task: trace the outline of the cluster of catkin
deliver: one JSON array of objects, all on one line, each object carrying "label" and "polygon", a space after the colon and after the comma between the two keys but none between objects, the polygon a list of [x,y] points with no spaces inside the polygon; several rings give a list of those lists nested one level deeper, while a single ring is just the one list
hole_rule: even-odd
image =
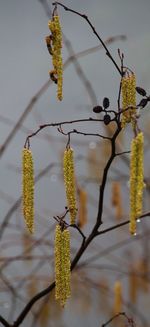
[{"label": "cluster of catkin", "polygon": [[137,134],[137,135],[132,141],[131,145],[131,149],[130,170],[130,223],[129,227],[131,235],[136,233],[136,221],[138,217],[142,214],[142,206],[143,190],[144,186],[143,167],[143,146],[144,140],[143,133],[141,132]]},{"label": "cluster of catkin", "polygon": [[[47,47],[49,52],[52,56],[53,69],[54,70],[50,71],[50,76],[55,83],[57,83],[57,98],[61,101],[63,97],[62,93],[63,79],[63,67],[61,50],[62,48],[62,35],[60,22],[59,17],[58,15],[54,15],[52,19],[48,22],[48,26],[52,34],[51,35],[46,37],[45,39],[47,44]],[[52,47],[51,45],[52,42]]]},{"label": "cluster of catkin", "polygon": [[32,233],[34,232],[34,171],[33,162],[32,153],[29,149],[25,148],[24,147],[22,154],[22,164],[23,178],[22,182],[23,186],[23,212],[26,225],[31,234]]},{"label": "cluster of catkin", "polygon": [[70,215],[70,224],[75,224],[75,220],[77,212],[76,203],[76,191],[75,182],[74,163],[74,155],[73,157],[74,152],[72,148],[68,147],[64,152],[63,163],[64,177],[64,181],[66,192],[67,204],[69,209]]},{"label": "cluster of catkin", "polygon": [[134,127],[134,121],[135,123],[134,117],[136,110],[136,78],[134,73],[126,73],[122,78],[121,84],[122,100],[122,110],[123,110],[121,122],[121,126],[125,128],[126,124],[131,122]]},{"label": "cluster of catkin", "polygon": [[60,225],[56,225],[55,238],[55,284],[56,282],[55,289],[55,297],[60,303],[63,307],[65,305],[66,301],[70,296],[71,292],[70,287],[70,275],[71,277],[70,268],[70,234],[68,229],[62,229]]}]

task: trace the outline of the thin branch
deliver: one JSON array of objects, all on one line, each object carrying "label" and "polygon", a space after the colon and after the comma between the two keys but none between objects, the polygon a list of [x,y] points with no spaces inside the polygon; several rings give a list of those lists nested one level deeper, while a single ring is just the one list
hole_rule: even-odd
[{"label": "thin branch", "polygon": [[[28,115],[32,110],[35,105],[35,104],[46,91],[51,84],[52,86],[53,82],[51,80],[47,80],[37,92],[31,99],[29,102],[29,103],[25,109],[10,133],[4,142],[0,147],[0,158],[1,158],[8,146],[14,137]],[[99,45],[98,47],[94,47],[80,52],[70,57],[64,62],[63,69],[65,70],[74,60],[74,58],[77,58],[82,57],[98,50],[102,48]],[[117,36],[111,37],[107,39],[106,38],[105,44],[109,44],[119,39],[125,40],[125,36],[123,35],[119,35]]]},{"label": "thin branch", "polygon": [[143,234],[137,235],[135,236],[137,237],[129,237],[126,239],[122,241],[116,243],[112,245],[105,249],[103,249],[95,254],[89,257],[87,257],[89,258],[85,260],[79,265],[83,267],[89,265],[89,263],[93,262],[99,258],[101,258],[109,254],[115,250],[134,242],[140,240],[144,239],[145,237],[148,238],[149,238],[150,234],[150,232],[148,232]]},{"label": "thin branch", "polygon": [[128,324],[129,323],[131,327],[134,327],[135,325],[133,319],[128,317],[125,312],[121,312],[115,315],[106,322],[107,323],[102,324],[102,326],[100,327],[104,327],[108,325],[114,320],[120,316],[124,316],[127,320]]},{"label": "thin branch", "polygon": [[[130,220],[127,220],[123,222],[110,227],[104,230],[100,231],[97,232],[97,236],[103,234],[104,234],[113,230],[117,229],[130,223]],[[144,214],[139,217],[140,220],[144,218],[148,218],[146,217],[150,216],[150,212],[148,212]]]},{"label": "thin branch", "polygon": [[83,242],[82,244],[83,246],[86,240],[86,237],[82,231],[79,227],[79,226],[76,225],[76,224],[73,224],[69,225],[69,226],[74,228],[78,230],[78,231],[81,235],[83,239]]},{"label": "thin branch", "polygon": [[106,45],[97,32],[88,17],[84,14],[82,14],[76,11],[69,8],[61,3],[56,1],[52,4],[56,6],[59,5],[65,9],[67,11],[69,11],[85,19],[91,28],[93,32],[96,36],[106,51],[106,54],[110,59],[113,63],[116,68],[121,76],[122,76],[122,73],[119,67],[114,59],[111,54]]},{"label": "thin branch", "polygon": [[0,314],[0,322],[1,322],[3,326],[7,327],[11,327],[11,326]]},{"label": "thin branch", "polygon": [[111,137],[108,137],[98,133],[88,133],[79,131],[75,129],[74,129],[71,131],[65,133],[62,129],[63,128],[58,128],[58,131],[62,134],[67,136],[71,134],[77,134],[85,136],[96,136],[104,139],[111,140]]},{"label": "thin branch", "polygon": [[[115,141],[117,137],[121,130],[121,126],[120,128],[117,128],[113,136],[111,141],[112,151],[110,156],[105,167],[102,180],[102,184],[100,186],[99,204],[98,209],[97,219],[95,225],[88,238],[83,242],[82,243],[71,265],[71,270],[73,270],[88,246],[95,237],[101,233],[101,234],[106,233],[106,229],[105,231],[98,232],[98,229],[102,223],[103,203],[104,192],[107,179],[107,177],[108,171],[112,162],[115,157]],[[49,287],[40,292],[30,300],[21,313],[17,319],[13,326],[16,327],[20,325],[30,310],[33,305],[41,298],[50,292],[55,286],[55,282],[53,282]],[[129,221],[120,224],[116,226],[110,227],[112,228],[107,229],[107,232],[111,230],[119,227],[129,223]],[[150,215],[150,213],[146,213],[141,216],[141,218]]]},{"label": "thin branch", "polygon": [[[52,289],[54,289],[55,285],[55,282],[53,282],[50,286],[37,294],[30,300],[21,313],[18,317],[16,321],[14,322],[13,327],[18,327],[22,322],[34,304],[35,303],[40,299],[46,295],[49,294]],[[9,326],[8,324],[7,326]]]},{"label": "thin branch", "polygon": [[[25,143],[25,148],[27,144],[30,144],[29,139],[35,136],[44,129],[48,127],[59,127],[59,129],[61,125],[67,125],[76,123],[85,122],[103,122],[103,119],[99,119],[90,117],[89,118],[79,119],[67,121],[58,122],[54,123],[49,123],[41,125],[39,127],[36,131],[31,134],[27,136]],[[98,134],[93,134],[93,135],[97,136],[110,140],[112,138]],[[74,130],[73,132],[78,134],[78,131]],[[110,121],[116,121],[116,119],[115,118]],[[92,135],[92,134],[88,134],[91,135]],[[84,136],[84,133],[83,134]]]},{"label": "thin branch", "polygon": [[2,146],[0,146],[0,157],[1,157],[9,144],[12,140],[16,133],[27,116],[30,112],[37,101],[40,97],[48,88],[51,83],[52,85],[52,81],[50,80],[44,83],[44,84],[40,89],[32,98],[28,105],[24,111],[21,116],[18,120],[14,127],[6,139]]},{"label": "thin branch", "polygon": [[131,153],[130,149],[129,151],[125,151],[117,153],[114,155],[118,156],[126,154],[130,154]]}]

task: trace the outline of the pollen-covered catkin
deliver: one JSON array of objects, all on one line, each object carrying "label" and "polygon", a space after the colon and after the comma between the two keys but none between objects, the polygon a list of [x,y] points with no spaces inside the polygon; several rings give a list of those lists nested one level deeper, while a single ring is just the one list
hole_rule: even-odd
[{"label": "pollen-covered catkin", "polygon": [[63,165],[64,175],[64,181],[66,192],[67,203],[70,213],[70,223],[73,224],[75,223],[76,213],[77,215],[76,200],[76,194],[75,181],[74,166],[73,149],[71,148],[69,148],[64,151]]},{"label": "pollen-covered catkin", "polygon": [[26,225],[31,234],[32,233],[34,232],[34,171],[33,162],[32,153],[29,149],[25,148],[24,147],[22,154],[22,165],[23,179],[22,184],[23,182],[23,212]]},{"label": "pollen-covered catkin", "polygon": [[142,213],[142,206],[143,190],[144,186],[143,159],[143,147],[144,139],[143,134],[141,131],[132,141],[131,145],[131,149],[130,170],[130,220],[129,229],[131,234],[135,234],[136,232],[136,220]]},{"label": "pollen-covered catkin", "polygon": [[[54,69],[55,74],[57,79],[57,98],[61,101],[63,97],[62,91],[63,81],[63,67],[61,50],[62,48],[62,35],[60,22],[59,17],[58,15],[54,15],[52,20],[48,22],[48,26],[52,34],[52,50],[51,48],[52,61]],[[51,71],[50,74],[51,76]]]},{"label": "pollen-covered catkin", "polygon": [[60,303],[63,307],[65,305],[66,301],[70,296],[71,295],[70,280],[71,273],[70,268],[71,264],[70,263],[70,234],[68,230],[66,229],[62,231],[60,225],[56,225],[55,238],[55,284],[56,282],[55,289],[55,297]]},{"label": "pollen-covered catkin", "polygon": [[121,312],[122,308],[122,286],[120,282],[118,281],[117,280],[114,286],[114,314],[116,314],[120,312]]},{"label": "pollen-covered catkin", "polygon": [[70,297],[71,293],[71,289],[70,285],[71,279],[70,267],[71,269],[70,256],[70,233],[68,229],[66,229],[63,231],[63,235],[64,251],[64,258],[65,274],[64,278],[65,280],[65,300]]},{"label": "pollen-covered catkin", "polygon": [[55,290],[55,297],[57,301],[60,297],[61,293],[61,258],[62,244],[61,243],[62,239],[62,235],[61,228],[58,224],[56,227],[55,234],[55,279],[56,283]]},{"label": "pollen-covered catkin", "polygon": [[[122,77],[121,85],[122,97],[122,110],[125,110],[122,114],[121,124],[123,128],[124,127],[126,126],[126,123],[128,123],[132,122],[133,127],[134,125],[134,117],[136,110],[136,79],[135,74],[131,73],[133,74],[129,74]],[[131,107],[128,109],[126,108]]]}]

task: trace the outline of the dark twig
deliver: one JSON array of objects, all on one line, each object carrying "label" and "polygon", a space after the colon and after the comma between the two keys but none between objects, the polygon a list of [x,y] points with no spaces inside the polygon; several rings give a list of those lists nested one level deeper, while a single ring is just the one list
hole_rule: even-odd
[{"label": "dark twig", "polygon": [[62,128],[58,128],[58,131],[62,134],[68,136],[72,134],[77,134],[85,136],[96,136],[104,139],[111,140],[111,138],[98,133],[87,133],[79,131],[75,129],[72,129],[74,130],[68,132],[64,132]]},{"label": "dark twig", "polygon": [[[29,103],[23,112],[21,116],[16,123],[13,128],[4,142],[0,147],[0,156],[1,158],[10,143],[18,131],[21,126],[28,115],[32,110],[35,104],[48,88],[53,83],[51,80],[47,80],[37,92],[31,99],[29,102]],[[63,65],[64,71],[74,60],[74,58],[79,58],[89,54],[101,49],[101,46],[97,46],[80,52],[70,57],[65,61],[64,66]],[[120,39],[124,40],[126,36],[122,35],[118,35],[118,36],[111,37],[106,40],[105,43],[105,44],[109,44],[115,41]]]},{"label": "dark twig", "polygon": [[82,244],[83,246],[86,240],[86,237],[82,231],[79,227],[80,226],[75,225],[77,224],[73,224],[69,226],[72,227],[78,230],[78,231],[81,235],[83,239],[83,242]]},{"label": "dark twig", "polygon": [[[119,228],[129,224],[130,220],[127,220],[123,222],[112,226],[104,230],[100,231],[97,232],[97,235],[105,234],[106,233]],[[150,212],[148,212],[144,214],[139,217],[139,219],[142,219],[147,217],[150,216]]]},{"label": "dark twig", "polygon": [[0,314],[0,322],[1,322],[3,326],[7,327],[11,327],[11,326]]},{"label": "dark twig", "polygon": [[106,327],[108,325],[114,320],[120,316],[124,316],[127,320],[128,324],[129,323],[131,327],[134,327],[135,325],[133,319],[128,317],[125,312],[121,312],[115,315],[111,318],[105,323],[100,326],[102,327]]},{"label": "dark twig", "polygon": [[[53,123],[49,123],[41,125],[39,127],[36,131],[31,134],[27,136],[25,143],[25,147],[28,145],[26,144],[30,144],[29,139],[35,136],[44,129],[48,127],[58,127],[60,132],[63,134],[61,128],[60,130],[60,126],[65,125],[66,125],[83,122],[103,122],[103,119],[99,119],[90,117],[89,118],[81,119],[79,119],[67,121]],[[94,133],[93,134],[89,134],[89,135],[98,136],[109,140],[112,138],[96,133],[98,134],[94,134]],[[85,135],[85,134],[81,132],[81,133],[75,130],[74,129],[72,133],[80,134]],[[116,119],[115,118],[110,121],[116,121]],[[68,135],[68,134],[69,133],[65,134]]]},{"label": "dark twig", "polygon": [[125,151],[117,153],[114,155],[118,156],[126,154],[130,154],[131,151],[129,150],[130,151]]},{"label": "dark twig", "polygon": [[[49,287],[40,292],[30,300],[21,313],[13,325],[13,327],[18,327],[22,322],[34,304],[35,303],[41,298],[49,293],[55,286],[55,282],[53,282]],[[73,261],[71,266],[71,270],[73,270],[80,258],[94,237],[96,237],[98,234],[94,227],[91,233],[84,243],[82,243]],[[150,212],[148,212],[144,214],[139,218],[143,218],[150,215]],[[123,224],[128,224],[129,222],[130,221],[126,222]],[[115,225],[115,228],[117,228],[120,226],[116,227]],[[113,228],[112,226],[111,231]],[[11,325],[6,325],[9,326]],[[103,178],[105,178],[104,176]],[[97,226],[97,223],[96,224]],[[105,231],[106,233],[106,230]],[[102,232],[103,234],[103,231]]]},{"label": "dark twig", "polygon": [[9,144],[10,143],[23,122],[27,116],[31,111],[33,107],[42,94],[47,90],[49,86],[52,83],[49,79],[41,88],[32,98],[28,105],[17,122],[8,136],[3,144],[0,148],[0,157],[1,157]]},{"label": "dark twig", "polygon": [[76,11],[69,8],[61,3],[56,1],[56,2],[53,3],[54,6],[59,5],[63,7],[66,11],[69,11],[75,14],[76,14],[81,17],[84,18],[92,29],[94,34],[95,34],[102,45],[106,51],[106,55],[108,56],[115,66],[121,76],[122,76],[122,73],[119,67],[114,59],[111,54],[106,45],[97,32],[88,17],[84,14],[82,14]]}]

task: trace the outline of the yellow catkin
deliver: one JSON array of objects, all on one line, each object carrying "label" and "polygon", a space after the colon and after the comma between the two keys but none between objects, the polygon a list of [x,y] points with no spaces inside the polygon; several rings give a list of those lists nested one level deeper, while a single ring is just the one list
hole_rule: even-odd
[{"label": "yellow catkin", "polygon": [[137,300],[138,284],[137,272],[134,266],[131,266],[129,273],[129,296],[131,303],[135,304]]},{"label": "yellow catkin", "polygon": [[23,149],[22,158],[22,165],[23,179],[22,184],[23,182],[23,212],[26,225],[31,234],[32,233],[34,232],[34,173],[33,160],[31,151],[25,148]]},{"label": "yellow catkin", "polygon": [[121,187],[120,182],[116,181],[115,180],[112,184],[112,204],[116,209],[116,219],[119,220],[120,220],[123,214],[122,204],[121,191]]},{"label": "yellow catkin", "polygon": [[122,308],[122,286],[120,282],[118,281],[117,280],[114,286],[114,314],[116,314],[120,312],[121,312]]},{"label": "yellow catkin", "polygon": [[75,181],[74,166],[73,149],[71,148],[69,148],[64,151],[63,165],[64,175],[64,180],[66,192],[67,203],[70,213],[70,223],[73,224],[75,223],[76,213],[77,215],[76,202],[76,194]]},{"label": "yellow catkin", "polygon": [[[53,73],[56,75],[57,81],[57,98],[61,101],[63,98],[62,90],[63,82],[63,67],[61,50],[62,48],[62,35],[60,22],[59,17],[58,15],[54,15],[52,20],[48,22],[48,26],[52,34],[52,49],[50,46],[50,39],[47,38],[46,40],[48,48],[49,51],[52,56],[52,61],[54,69]],[[51,71],[50,74],[51,76]]]},{"label": "yellow catkin", "polygon": [[132,141],[131,145],[131,149],[130,170],[130,220],[129,229],[131,234],[135,234],[136,232],[136,220],[142,213],[142,206],[143,190],[144,186],[143,165],[143,147],[144,139],[143,134],[141,131]]},{"label": "yellow catkin", "polygon": [[70,280],[71,275],[70,266],[70,235],[69,231],[65,229],[65,230],[62,231],[60,226],[58,225],[56,226],[55,237],[55,284],[56,282],[55,289],[55,297],[60,303],[63,307],[65,305],[66,301],[70,296],[71,295]]},{"label": "yellow catkin", "polygon": [[149,262],[147,258],[142,258],[138,264],[138,271],[140,275],[141,273],[141,278],[139,280],[139,288],[145,292],[148,292],[149,290],[149,266],[148,264]]},{"label": "yellow catkin", "polygon": [[[129,124],[131,121],[134,128],[134,117],[136,110],[136,78],[134,73],[126,75],[122,78],[121,86],[122,96],[122,110],[125,110],[122,114],[121,124],[124,128],[128,122]],[[130,109],[126,110],[129,107],[131,107]]]},{"label": "yellow catkin", "polygon": [[80,228],[83,228],[84,226],[87,222],[87,192],[82,188],[81,187],[78,191],[79,201],[78,218],[78,224]]}]

